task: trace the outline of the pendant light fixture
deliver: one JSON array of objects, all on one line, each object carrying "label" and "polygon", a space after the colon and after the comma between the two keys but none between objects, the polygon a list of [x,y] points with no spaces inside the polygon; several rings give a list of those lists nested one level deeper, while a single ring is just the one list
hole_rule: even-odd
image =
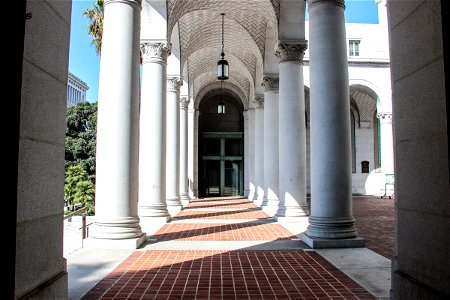
[{"label": "pendant light fixture", "polygon": [[218,63],[217,72],[218,70],[217,77],[221,82],[220,99],[220,100],[218,104],[217,113],[220,114],[225,114],[225,105],[223,101],[222,100],[222,96],[223,80],[227,80],[229,77],[229,67],[228,63],[224,58],[224,17],[225,13],[221,13],[222,19],[222,43],[221,58]]},{"label": "pendant light fixture", "polygon": [[220,80],[227,80],[229,77],[229,66],[227,60],[224,59],[224,17],[225,13],[221,13],[222,19],[222,43],[221,58],[218,63],[217,68],[217,78]]}]

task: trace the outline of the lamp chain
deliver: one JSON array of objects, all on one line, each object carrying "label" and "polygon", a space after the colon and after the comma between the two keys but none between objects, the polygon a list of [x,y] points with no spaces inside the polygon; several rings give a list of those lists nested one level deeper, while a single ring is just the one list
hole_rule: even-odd
[{"label": "lamp chain", "polygon": [[226,14],[222,13],[221,12],[222,18],[222,49],[221,56],[224,57],[224,15]]}]

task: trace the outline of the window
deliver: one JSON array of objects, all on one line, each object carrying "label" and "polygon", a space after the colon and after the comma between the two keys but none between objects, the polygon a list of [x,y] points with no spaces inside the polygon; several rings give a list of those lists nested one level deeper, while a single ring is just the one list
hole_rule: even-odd
[{"label": "window", "polygon": [[349,40],[349,56],[351,57],[355,57],[359,56],[359,52],[360,52],[359,48],[360,44],[360,40]]}]

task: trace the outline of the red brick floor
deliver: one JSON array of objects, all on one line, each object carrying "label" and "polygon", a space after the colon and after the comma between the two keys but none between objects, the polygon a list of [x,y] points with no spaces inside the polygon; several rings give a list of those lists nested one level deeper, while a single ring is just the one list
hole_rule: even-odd
[{"label": "red brick floor", "polygon": [[[259,250],[208,251],[194,250],[137,250],[86,294],[84,299],[237,299],[376,299],[372,295],[314,251],[298,250]],[[184,222],[171,222],[163,226],[153,237],[158,240],[176,240],[182,243],[187,240],[202,241],[250,241],[259,240],[263,241],[285,240],[297,238],[276,222],[263,222],[254,219],[268,219],[264,212],[256,210],[256,206],[246,199],[236,198],[215,198],[213,199],[196,199],[173,219]],[[353,209],[359,234],[366,239],[367,247],[380,254],[390,258],[393,252],[393,199],[381,199],[374,197],[356,197],[353,202]],[[219,219],[219,223],[211,223],[211,219]],[[230,222],[237,219],[249,221],[243,222]],[[195,219],[195,223],[188,222]]]},{"label": "red brick floor", "polygon": [[392,260],[395,254],[394,249],[395,238],[394,231],[395,226],[394,217],[394,211],[395,199],[389,199],[385,196],[382,200],[380,197],[353,197],[353,213],[356,223],[358,234],[365,239],[366,247],[379,254],[387,258]]},{"label": "red brick floor", "polygon": [[262,299],[376,299],[373,296],[315,252],[305,251],[267,251],[136,251],[84,296],[84,300],[100,299]]}]

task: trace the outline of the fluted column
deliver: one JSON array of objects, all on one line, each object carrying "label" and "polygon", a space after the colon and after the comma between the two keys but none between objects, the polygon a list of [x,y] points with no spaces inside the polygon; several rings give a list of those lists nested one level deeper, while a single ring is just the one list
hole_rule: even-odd
[{"label": "fluted column", "polygon": [[347,54],[344,12],[345,6],[343,0],[309,0],[310,29],[310,71],[311,81],[310,100],[311,123],[310,128],[311,150],[311,214],[307,231],[302,236],[303,241],[313,248],[332,247],[364,247],[364,240],[357,237],[357,233],[352,215],[351,150],[350,110]]},{"label": "fluted column", "polygon": [[306,200],[306,186],[307,176],[306,171],[307,167],[306,162],[306,135],[305,112],[305,103],[303,71],[303,59],[304,53],[307,48],[307,42],[303,40],[299,41],[278,41],[276,48],[275,53],[279,60],[279,83],[280,87],[279,98],[279,149],[280,187],[279,191],[280,203],[279,208],[275,216],[278,221],[295,222],[301,221],[299,217],[304,217],[309,215],[309,210]]},{"label": "fluted column", "polygon": [[188,108],[190,101],[189,97],[183,95],[180,100],[180,171],[179,188],[181,201],[184,207],[190,202],[188,187]]},{"label": "fluted column", "polygon": [[170,47],[168,44],[159,42],[142,42],[141,49],[143,59],[142,68],[141,106],[140,111],[140,136],[139,159],[139,215],[141,219],[141,224],[148,232],[153,230],[156,225],[155,219],[159,222],[166,222],[170,217],[167,207],[166,200],[166,91],[167,80],[166,77],[167,57],[170,53]]},{"label": "fluted column", "polygon": [[392,112],[381,112],[376,115],[380,121],[381,149],[381,160],[382,172],[385,174],[394,174],[394,165],[393,142],[392,119]]},{"label": "fluted column", "polygon": [[263,147],[264,155],[263,167],[264,171],[264,200],[262,204],[263,209],[270,215],[273,216],[277,211],[279,203],[279,150],[279,145],[278,136],[279,138],[278,125],[279,120],[278,111],[278,98],[279,80],[278,75],[268,75],[263,77],[262,85],[264,86],[264,143]]},{"label": "fluted column", "polygon": [[105,243],[109,241],[121,244],[127,247],[136,248],[146,240],[140,226],[137,207],[138,193],[138,170],[139,94],[139,44],[141,0],[123,0],[119,1],[107,0],[104,3],[104,21],[102,45],[102,57],[100,69],[97,134],[96,185],[96,213],[92,236],[95,244],[101,240]]},{"label": "fluted column", "polygon": [[255,165],[254,169],[255,175],[254,174],[255,184],[255,190],[254,203],[259,206],[263,203],[264,197],[264,99],[261,95],[254,98],[255,108]]},{"label": "fluted column", "polygon": [[179,186],[180,156],[180,100],[179,93],[182,82],[180,76],[169,76],[167,79],[167,106],[166,139],[166,199],[169,212],[172,216],[178,213],[182,208],[182,204],[180,200]]}]

